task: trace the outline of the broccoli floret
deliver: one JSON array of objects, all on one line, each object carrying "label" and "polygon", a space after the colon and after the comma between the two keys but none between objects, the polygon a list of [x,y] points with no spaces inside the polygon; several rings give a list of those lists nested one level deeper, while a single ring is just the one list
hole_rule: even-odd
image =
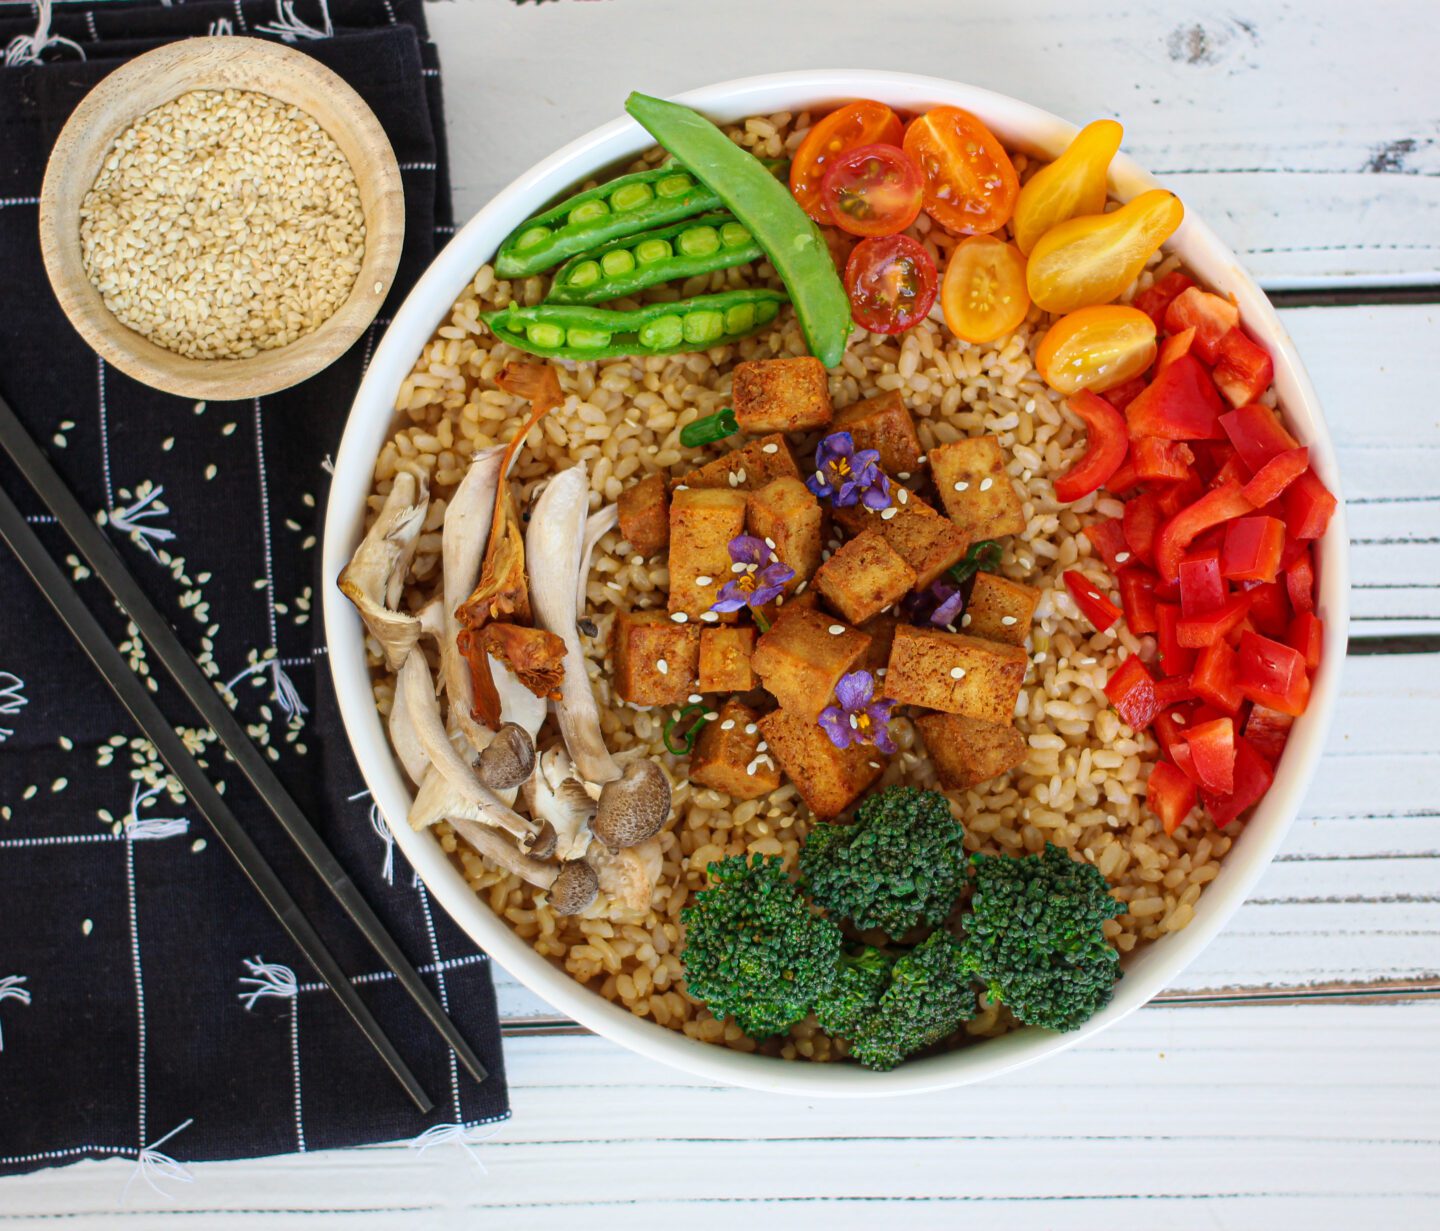
[{"label": "broccoli floret", "polygon": [[813,899],[833,914],[850,919],[861,930],[877,928],[896,938],[919,924],[940,924],[948,914],[964,884],[967,870],[962,827],[953,817],[943,794],[909,787],[892,787],[869,798],[859,809],[853,825],[820,824],[812,830],[801,853],[800,870]]},{"label": "broccoli floret", "polygon": [[1120,974],[1117,951],[1103,938],[1102,922],[1126,912],[1127,906],[1111,897],[1105,878],[1094,866],[1073,860],[1065,850],[1048,843],[1042,855],[1021,857],[974,855],[976,877],[971,914],[965,916],[961,948],[965,969],[986,984],[990,998],[1006,1005],[1021,1022],[1062,1031],[1076,1029],[1109,1001]]},{"label": "broccoli floret", "polygon": [[881,1071],[891,1069],[906,1057],[946,1038],[975,1013],[976,1000],[972,985],[961,964],[959,948],[948,932],[937,931],[921,944],[895,961],[888,985],[872,1011],[863,1017],[851,1035],[851,1054],[864,1066]]},{"label": "broccoli floret", "polygon": [[867,945],[859,953],[842,955],[835,984],[817,1000],[815,1011],[819,1024],[828,1034],[851,1037],[865,1016],[873,1011],[890,982],[891,971],[896,960],[894,955]]},{"label": "broccoli floret", "polygon": [[696,894],[694,903],[681,912],[686,944],[682,955],[688,990],[719,1018],[732,1017],[746,1034],[759,1040],[781,1032],[807,1015],[817,1000],[836,980],[841,944],[839,927],[811,911],[795,883],[784,874],[779,857],[741,856],[712,863],[709,868],[714,884]]}]

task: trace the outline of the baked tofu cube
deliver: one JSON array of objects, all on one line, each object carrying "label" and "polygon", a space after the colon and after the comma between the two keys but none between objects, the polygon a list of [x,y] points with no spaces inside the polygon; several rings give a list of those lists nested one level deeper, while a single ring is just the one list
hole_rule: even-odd
[{"label": "baked tofu cube", "polygon": [[776,434],[749,441],[744,445],[687,473],[677,484],[695,488],[733,488],[744,491],[758,490],[779,477],[800,478],[799,470],[783,436]]},{"label": "baked tofu cube", "polygon": [[756,686],[751,662],[757,631],[751,626],[725,628],[712,626],[701,629],[699,646],[698,689],[699,693],[746,692]]},{"label": "baked tofu cube", "polygon": [[857,449],[875,449],[879,454],[879,465],[890,475],[907,477],[920,469],[922,450],[913,421],[900,394],[892,389],[836,412],[833,428],[850,432]]},{"label": "baked tofu cube", "polygon": [[963,630],[973,636],[1020,646],[1024,645],[1032,625],[1034,612],[1040,597],[1039,589],[987,572],[981,572],[976,575],[962,621]]},{"label": "baked tofu cube", "polygon": [[637,553],[647,557],[657,555],[669,542],[670,500],[665,476],[657,473],[625,489],[617,501],[619,524],[622,535]]},{"label": "baked tofu cube", "polygon": [[948,515],[971,543],[1023,532],[1026,522],[1021,501],[1005,468],[1003,451],[997,436],[980,436],[938,446],[929,451],[928,458],[936,487]]},{"label": "baked tofu cube", "polygon": [[823,427],[831,422],[833,414],[825,368],[816,358],[807,356],[747,361],[736,365],[733,376],[732,397],[736,420],[741,431],[752,434],[770,432],[788,433]]},{"label": "baked tofu cube", "polygon": [[902,703],[1007,725],[1013,721],[1014,708],[1029,660],[1023,648],[960,634],[904,626],[897,628],[885,680],[885,694]]},{"label": "baked tofu cube", "polygon": [[930,713],[917,717],[916,724],[943,788],[947,790],[964,790],[1010,771],[1025,760],[1028,752],[1024,736],[1013,726],[979,720],[959,714]]},{"label": "baked tofu cube", "polygon": [[885,759],[875,746],[855,745],[843,750],[836,747],[816,723],[782,708],[760,719],[759,728],[767,747],[817,817],[828,819],[842,812],[858,799],[883,771]]},{"label": "baked tofu cube", "polygon": [[837,682],[864,654],[870,643],[869,637],[814,608],[786,605],[768,632],[760,637],[751,662],[765,687],[785,709],[812,724],[830,702]]},{"label": "baked tofu cube", "polygon": [[896,603],[908,593],[914,584],[917,575],[876,530],[870,529],[846,543],[822,565],[814,580],[814,586],[826,602],[852,624],[859,624]]},{"label": "baked tofu cube", "polygon": [[700,648],[700,629],[697,625],[676,623],[659,610],[618,611],[611,633],[614,688],[620,699],[642,706],[662,706],[682,704],[696,691]]},{"label": "baked tofu cube", "polygon": [[[729,542],[744,532],[745,494],[728,488],[699,489],[685,488],[674,492],[671,499],[669,569],[670,587],[668,606],[671,612],[683,612],[693,621],[709,610],[732,571]],[[735,615],[721,615],[722,622],[734,622]]]},{"label": "baked tofu cube", "polygon": [[792,590],[815,573],[820,564],[825,537],[825,514],[819,502],[800,479],[784,477],[773,480],[757,491],[748,493],[746,520],[748,532],[770,543],[778,559],[795,571],[796,576],[788,586]]},{"label": "baked tofu cube", "polygon": [[[860,624],[859,630],[871,638],[871,644],[856,665],[857,669],[865,669],[874,674],[886,672],[896,629],[899,623],[899,617],[892,613],[881,612]],[[883,687],[877,687],[877,693],[884,695]]]},{"label": "baked tofu cube", "polygon": [[[848,533],[859,535],[869,528],[878,530],[890,546],[916,574],[913,590],[923,590],[965,555],[969,542],[955,525],[901,485],[892,483],[893,515],[886,518],[887,509],[875,513],[858,505],[836,511],[835,518]],[[901,491],[906,493],[904,501],[898,497]]]},{"label": "baked tofu cube", "polygon": [[732,697],[720,709],[718,718],[704,725],[690,758],[689,775],[691,781],[741,800],[757,799],[779,788],[781,776],[773,757],[758,750],[761,739],[756,712]]}]

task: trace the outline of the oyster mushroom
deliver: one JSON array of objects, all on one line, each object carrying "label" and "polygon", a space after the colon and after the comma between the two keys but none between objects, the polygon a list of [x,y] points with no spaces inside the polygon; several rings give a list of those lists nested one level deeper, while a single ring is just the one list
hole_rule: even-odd
[{"label": "oyster mushroom", "polygon": [[556,836],[555,854],[563,862],[583,857],[590,845],[591,835],[590,827],[597,805],[583,784],[574,775],[574,766],[562,746],[545,751],[540,757],[539,770],[525,785],[522,798],[533,819],[542,819],[554,828]]},{"label": "oyster mushroom", "polygon": [[577,580],[577,614],[587,608],[587,585],[594,548],[605,534],[618,526],[618,504],[610,504],[590,515],[587,520]]},{"label": "oyster mushroom", "polygon": [[388,668],[398,671],[421,634],[421,623],[415,616],[396,610],[429,506],[426,481],[405,470],[395,474],[392,487],[379,513],[338,580],[339,589],[354,603],[367,627],[383,649]]},{"label": "oyster mushroom", "polygon": [[596,899],[599,888],[597,872],[584,860],[575,860],[562,864],[549,892],[550,903],[557,913],[563,915],[576,915],[587,909]]},{"label": "oyster mushroom", "polygon": [[472,847],[483,857],[501,869],[519,876],[531,884],[543,889],[549,889],[554,883],[560,869],[558,865],[544,860],[533,852],[527,853],[519,849],[508,839],[487,825],[465,818],[446,818],[456,834]]},{"label": "oyster mushroom", "polygon": [[477,766],[480,778],[485,785],[496,791],[508,791],[519,787],[531,777],[536,765],[536,752],[532,736],[522,727],[512,722],[503,724],[492,740],[480,754]]},{"label": "oyster mushroom", "polygon": [[662,870],[663,858],[660,838],[656,835],[633,847],[617,851],[608,850],[603,843],[593,843],[584,860],[596,869],[599,891],[608,898],[611,908],[636,912],[646,911],[651,907],[654,890]]},{"label": "oyster mushroom", "polygon": [[392,704],[388,720],[388,729],[392,747],[405,772],[418,787],[422,783],[431,764],[419,737],[408,706],[399,703],[398,699]]},{"label": "oyster mushroom", "polygon": [[561,734],[582,779],[601,784],[619,778],[621,771],[606,747],[577,629],[577,585],[587,517],[588,483],[584,463],[556,474],[533,506],[525,546],[530,570],[530,599],[538,624],[561,638],[565,643],[564,676],[555,710]]},{"label": "oyster mushroom", "polygon": [[671,811],[671,785],[665,774],[654,761],[646,759],[632,762],[617,781],[606,783],[601,792],[597,812],[591,826],[592,831],[612,851],[637,845],[658,833],[669,820]]}]

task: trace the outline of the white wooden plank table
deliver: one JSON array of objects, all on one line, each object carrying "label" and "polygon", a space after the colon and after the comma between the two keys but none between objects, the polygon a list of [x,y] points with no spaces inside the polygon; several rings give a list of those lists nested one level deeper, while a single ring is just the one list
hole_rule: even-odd
[{"label": "white wooden plank table", "polygon": [[[1340,712],[1316,781],[1280,856],[1226,931],[1158,1004],[1046,1065],[976,1088],[888,1102],[810,1103],[703,1085],[586,1035],[554,1034],[556,1014],[498,972],[515,1117],[469,1158],[455,1145],[418,1152],[405,1146],[194,1167],[196,1182],[165,1200],[135,1190],[120,1200],[130,1163],[84,1164],[0,1184],[0,1225],[413,1228],[527,1226],[562,1218],[597,1227],[683,1221],[687,1228],[953,1226],[979,1219],[1025,1229],[1440,1227],[1440,1000],[1393,988],[1440,988],[1440,271],[1440,31],[1432,0],[1293,6],[1031,0],[971,6],[948,0],[711,0],[701,7],[664,0],[450,0],[429,10],[443,61],[458,212],[462,219],[537,158],[614,113],[631,87],[663,93],[733,76],[805,67],[880,66],[962,79],[1024,97],[1077,121],[1114,114],[1127,124],[1127,147],[1215,226],[1274,295],[1317,383],[1339,445],[1353,540],[1355,626]],[[1390,993],[1372,1003],[1331,1003],[1322,989],[1361,982]]]}]

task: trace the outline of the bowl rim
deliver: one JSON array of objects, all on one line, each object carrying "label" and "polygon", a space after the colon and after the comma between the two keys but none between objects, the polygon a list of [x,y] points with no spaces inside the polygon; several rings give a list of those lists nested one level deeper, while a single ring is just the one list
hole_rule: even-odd
[{"label": "bowl rim", "polygon": [[[1234,295],[1247,328],[1271,350],[1288,424],[1311,449],[1312,463],[1341,500],[1318,551],[1318,610],[1325,619],[1324,653],[1307,713],[1296,722],[1270,792],[1238,836],[1187,927],[1136,952],[1110,1004],[1078,1030],[1059,1035],[1032,1027],[876,1074],[856,1065],[791,1063],[693,1040],[603,999],[540,956],[470,890],[433,838],[400,823],[392,833],[428,889],[468,935],[531,991],[597,1034],[675,1068],[722,1083],[811,1097],[872,1097],[931,1091],[987,1079],[1039,1061],[1107,1029],[1149,1001],[1183,970],[1227,923],[1271,861],[1292,822],[1321,755],[1339,695],[1348,624],[1348,537],[1334,445],[1299,354],[1268,300],[1232,253],[1200,219],[1188,215],[1166,249],[1178,252],[1209,288]],[[537,163],[493,197],[454,237],[413,288],[380,342],[352,407],[337,458],[327,505],[323,560],[325,625],[331,670],[345,727],[373,799],[384,815],[404,818],[411,797],[373,703],[360,620],[332,583],[359,540],[374,460],[394,421],[393,396],[420,350],[467,285],[513,227],[578,181],[649,146],[652,140],[635,122],[624,116],[596,127]],[[872,96],[906,111],[951,104],[977,113],[1010,147],[1053,157],[1079,127],[1021,100],[965,84],[914,74],[864,69],[828,69],[769,74],[720,82],[674,96],[677,100],[722,120],[816,107],[828,102]],[[1111,166],[1111,189],[1124,200],[1159,185],[1131,159],[1120,153]]]},{"label": "bowl rim", "polygon": [[[66,120],[48,158],[40,195],[38,221],[42,258],[52,290],[71,325],[102,359],[139,382],[176,396],[231,401],[272,394],[309,378],[338,360],[369,328],[390,290],[402,255],[405,224],[404,190],[394,149],[373,110],[350,84],[316,58],[283,44],[243,35],[191,37],[157,47],[117,67],[93,86]],[[289,92],[322,98],[333,122],[324,123],[301,103],[281,97],[313,117],[337,143],[353,145],[366,159],[362,168],[348,155],[367,216],[365,255],[348,298],[314,330],[286,346],[241,359],[195,359],[166,350],[123,323],[109,309],[83,272],[75,211],[61,202],[72,194],[74,176],[86,176],[95,159],[84,156],[99,149],[101,159],[124,128],[158,106],[190,91],[211,88],[206,78],[236,67],[243,73],[254,69],[285,82]],[[130,110],[119,128],[103,122],[106,110],[115,99],[151,96],[146,83],[188,71],[195,75],[182,88]],[[248,88],[280,98],[273,84],[227,85],[222,88]]]}]

